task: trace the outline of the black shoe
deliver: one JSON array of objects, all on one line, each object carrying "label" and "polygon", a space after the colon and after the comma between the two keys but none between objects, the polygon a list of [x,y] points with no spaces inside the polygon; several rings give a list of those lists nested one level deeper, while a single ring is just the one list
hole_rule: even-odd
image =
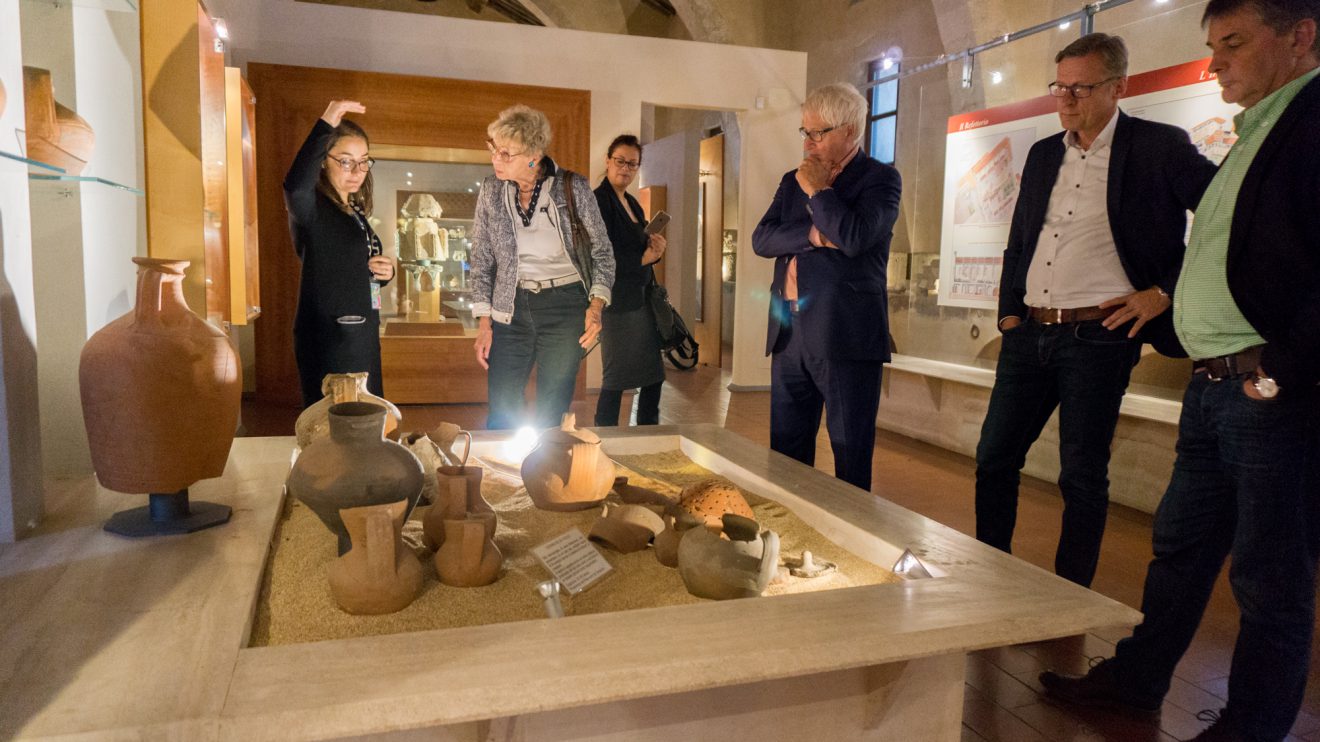
[{"label": "black shoe", "polygon": [[1195,737],[1191,742],[1248,742],[1247,738],[1238,730],[1225,710],[1219,711],[1207,709],[1196,714],[1196,718],[1201,721],[1209,721],[1213,723]]},{"label": "black shoe", "polygon": [[1048,696],[1065,703],[1087,707],[1117,709],[1147,715],[1157,714],[1161,707],[1161,701],[1140,697],[1123,688],[1116,678],[1113,663],[1103,659],[1084,676],[1067,676],[1048,671],[1041,673],[1038,680],[1045,689]]}]

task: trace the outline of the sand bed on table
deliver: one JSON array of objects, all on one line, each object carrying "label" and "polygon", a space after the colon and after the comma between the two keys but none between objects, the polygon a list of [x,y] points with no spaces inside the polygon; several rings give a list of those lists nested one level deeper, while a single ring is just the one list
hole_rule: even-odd
[{"label": "sand bed on table", "polygon": [[[518,481],[487,468],[483,481],[483,494],[500,516],[495,541],[505,558],[504,573],[493,585],[475,588],[453,588],[437,582],[430,553],[421,543],[421,507],[404,526],[404,542],[421,558],[427,578],[418,599],[402,611],[384,616],[354,616],[341,611],[330,596],[326,568],[336,557],[336,539],[308,508],[290,497],[286,501],[263,580],[250,646],[268,646],[545,618],[542,602],[534,590],[536,583],[551,577],[530,550],[573,527],[587,534],[601,509],[562,513],[537,510]],[[838,572],[811,579],[791,577],[785,567],[764,594],[771,596],[900,581],[890,572],[837,547],[779,503],[743,490],[762,528],[774,530],[781,536],[781,557],[797,557],[803,549],[839,565]],[[562,598],[568,616],[704,602],[687,592],[677,570],[661,566],[650,549],[624,555],[602,547],[598,548],[614,570],[581,594]],[[685,485],[714,475],[675,450],[662,453],[614,456],[620,476],[629,476],[629,483],[676,496]]]}]

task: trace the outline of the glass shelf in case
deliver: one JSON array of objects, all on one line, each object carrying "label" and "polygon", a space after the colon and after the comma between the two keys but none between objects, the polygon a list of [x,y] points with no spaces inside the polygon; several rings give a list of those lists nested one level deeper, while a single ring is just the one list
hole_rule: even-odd
[{"label": "glass shelf in case", "polygon": [[22,163],[28,166],[31,174],[33,169],[40,171],[48,171],[60,174],[65,174],[66,170],[57,166],[4,151],[0,151],[0,157],[8,159]]},{"label": "glass shelf in case", "polygon": [[129,192],[140,197],[145,195],[141,189],[94,176],[83,176],[31,173],[28,178],[35,181],[78,182],[94,183]]}]

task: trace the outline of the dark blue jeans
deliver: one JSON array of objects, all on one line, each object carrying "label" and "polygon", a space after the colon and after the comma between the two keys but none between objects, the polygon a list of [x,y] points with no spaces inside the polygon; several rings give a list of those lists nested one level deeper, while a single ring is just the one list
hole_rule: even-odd
[{"label": "dark blue jeans", "polygon": [[814,467],[817,437],[824,409],[837,478],[869,492],[872,480],[872,467],[883,362],[818,358],[807,351],[799,327],[784,325],[772,358],[771,411],[771,449]]},{"label": "dark blue jeans", "polygon": [[[541,429],[559,426],[562,415],[569,410],[583,353],[578,341],[585,328],[585,313],[588,302],[583,284],[574,284],[534,292],[524,289],[517,290],[512,321],[507,325],[493,321],[492,344],[489,357],[488,388],[489,412],[487,429],[509,429],[529,425]],[[526,417],[524,393],[533,367],[537,371],[535,417]]]},{"label": "dark blue jeans", "polygon": [[1117,646],[1115,663],[1120,679],[1137,693],[1156,701],[1167,693],[1175,667],[1192,640],[1226,556],[1231,555],[1230,584],[1242,616],[1230,671],[1228,710],[1236,725],[1254,740],[1281,740],[1288,733],[1303,700],[1314,622],[1317,553],[1320,439],[1316,390],[1286,390],[1274,401],[1253,400],[1242,391],[1242,378],[1213,382],[1198,374],[1184,395],[1173,475],[1155,516],[1153,538],[1154,558],[1148,567],[1141,609],[1145,620]]},{"label": "dark blue jeans", "polygon": [[1110,445],[1132,368],[1139,356],[1140,343],[1126,338],[1128,327],[1108,331],[1097,321],[1050,325],[1029,321],[1003,334],[995,381],[977,449],[976,498],[977,539],[1010,553],[1017,512],[1020,473],[1029,450],[1056,407],[1059,411],[1060,485],[1064,502],[1060,540],[1056,551],[1055,570],[1058,575],[1088,587],[1095,572],[1107,516]]}]

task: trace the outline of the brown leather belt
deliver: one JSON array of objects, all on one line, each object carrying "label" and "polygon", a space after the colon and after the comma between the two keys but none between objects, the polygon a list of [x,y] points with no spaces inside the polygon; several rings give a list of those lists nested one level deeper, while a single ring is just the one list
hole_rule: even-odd
[{"label": "brown leather belt", "polygon": [[1091,307],[1069,308],[1051,308],[1029,307],[1029,317],[1042,324],[1063,324],[1103,319],[1114,313],[1117,307],[1103,308],[1096,306]]},{"label": "brown leather belt", "polygon": [[1234,354],[1204,359],[1197,359],[1193,361],[1194,367],[1193,374],[1205,374],[1210,380],[1215,381],[1245,376],[1253,373],[1259,366],[1264,345],[1249,348]]}]

